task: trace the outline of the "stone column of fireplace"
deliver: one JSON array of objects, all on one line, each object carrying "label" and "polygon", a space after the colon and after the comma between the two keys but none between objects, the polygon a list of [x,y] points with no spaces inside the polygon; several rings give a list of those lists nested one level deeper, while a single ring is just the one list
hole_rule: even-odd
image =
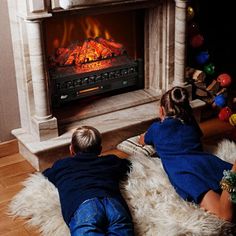
[{"label": "stone column of fireplace", "polygon": [[29,51],[31,70],[32,81],[34,97],[35,109],[35,113],[32,118],[33,124],[32,123],[33,130],[40,141],[46,140],[58,136],[57,122],[56,118],[52,116],[49,101],[50,101],[48,91],[47,81],[43,51],[43,41],[41,35],[41,20],[34,20],[32,21],[26,21],[27,30]]},{"label": "stone column of fireplace", "polygon": [[185,84],[185,73],[186,43],[186,13],[187,1],[185,0],[175,0],[176,4],[175,9],[175,50],[174,63],[175,67],[174,72],[174,78],[173,85],[176,86],[184,86]]}]

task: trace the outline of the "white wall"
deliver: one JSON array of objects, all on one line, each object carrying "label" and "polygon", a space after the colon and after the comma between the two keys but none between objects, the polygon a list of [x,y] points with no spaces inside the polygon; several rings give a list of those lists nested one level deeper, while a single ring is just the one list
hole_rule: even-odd
[{"label": "white wall", "polygon": [[15,73],[11,40],[9,19],[7,3],[7,0],[1,0],[0,3],[0,142],[6,141],[10,140],[14,138],[11,134],[11,130],[19,127],[20,125],[19,109],[18,104],[17,91],[15,77]]}]

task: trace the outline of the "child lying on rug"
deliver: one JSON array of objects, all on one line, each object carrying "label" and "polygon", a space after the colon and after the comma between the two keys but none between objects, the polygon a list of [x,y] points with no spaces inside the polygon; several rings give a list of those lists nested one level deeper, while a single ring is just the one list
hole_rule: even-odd
[{"label": "child lying on rug", "polygon": [[160,115],[161,121],[153,123],[149,128],[146,133],[142,134],[139,141],[142,145],[146,144],[153,145],[160,158],[171,183],[179,195],[184,199],[188,201],[198,203],[201,207],[223,219],[229,221],[233,221],[233,204],[236,203],[236,163],[233,165],[211,154],[203,152],[200,139],[202,135],[200,128],[194,118],[189,102],[188,93],[186,89],[179,87],[174,87],[165,93],[160,100]]},{"label": "child lying on rug", "polygon": [[101,136],[98,130],[89,126],[82,126],[73,133],[70,148],[70,152],[73,157],[69,157],[58,161],[50,168],[46,169],[43,173],[58,189],[61,205],[63,218],[69,227],[72,236],[85,235],[110,235],[110,234],[126,236],[134,236],[132,219],[127,205],[120,192],[119,185],[119,181],[123,179],[130,168],[130,162],[125,159],[121,159],[114,155],[100,156],[101,149]]}]

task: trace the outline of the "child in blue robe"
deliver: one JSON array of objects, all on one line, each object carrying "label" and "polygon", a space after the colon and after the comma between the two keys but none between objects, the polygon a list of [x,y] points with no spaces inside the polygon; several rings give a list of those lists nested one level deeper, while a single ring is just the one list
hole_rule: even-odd
[{"label": "child in blue robe", "polygon": [[194,202],[206,210],[211,212],[221,218],[228,221],[232,221],[233,215],[233,204],[231,197],[234,187],[230,181],[226,181],[223,175],[224,170],[234,177],[236,169],[236,164],[233,165],[223,160],[212,154],[204,152],[202,148],[201,141],[202,133],[192,113],[187,90],[181,87],[174,87],[165,93],[162,97],[160,103],[160,121],[153,123],[148,129],[146,133],[140,136],[140,143],[143,144],[153,145],[162,162],[163,167],[166,172],[171,183],[180,196],[187,201]]},{"label": "child in blue robe", "polygon": [[71,156],[57,161],[50,168],[46,169],[43,173],[58,189],[63,217],[65,221],[70,229],[71,236],[99,236],[112,235],[133,236],[134,232],[132,218],[128,207],[120,192],[120,182],[125,179],[131,167],[131,163],[126,159],[122,159],[113,154],[101,156],[100,153],[102,149],[101,144],[101,135],[99,131],[93,127],[89,126],[82,126],[75,130],[72,136],[70,148]]}]

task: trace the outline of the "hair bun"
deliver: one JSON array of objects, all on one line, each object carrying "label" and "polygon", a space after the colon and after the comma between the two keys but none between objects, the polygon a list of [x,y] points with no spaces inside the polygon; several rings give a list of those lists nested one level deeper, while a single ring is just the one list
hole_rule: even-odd
[{"label": "hair bun", "polygon": [[183,103],[187,101],[185,100],[188,100],[188,94],[186,89],[179,87],[174,87],[171,91],[170,95],[173,102],[177,104]]}]

